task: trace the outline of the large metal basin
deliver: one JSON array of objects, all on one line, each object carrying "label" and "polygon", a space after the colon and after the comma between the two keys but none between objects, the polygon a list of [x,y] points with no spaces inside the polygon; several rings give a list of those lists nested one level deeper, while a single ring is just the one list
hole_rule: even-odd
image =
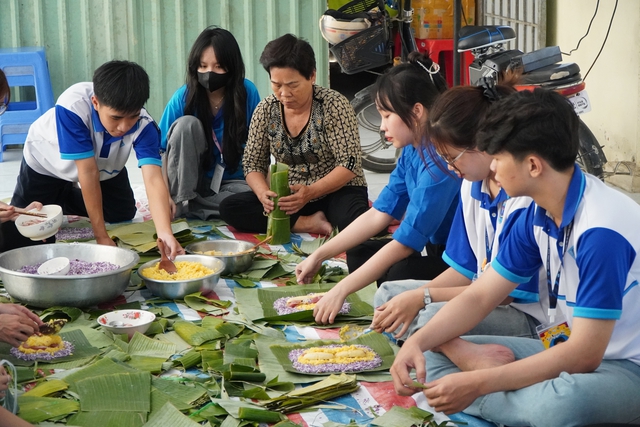
[{"label": "large metal basin", "polygon": [[223,276],[238,274],[244,272],[252,265],[254,257],[257,251],[257,247],[247,252],[238,255],[238,253],[251,249],[254,245],[250,242],[239,240],[208,240],[190,244],[185,249],[188,253],[195,254],[203,254],[208,251],[217,251],[222,253],[219,255],[206,255],[213,256],[220,259],[225,263],[225,267],[221,274]]},{"label": "large metal basin", "polygon": [[161,298],[174,299],[183,299],[186,295],[198,292],[207,293],[213,291],[220,278],[220,274],[224,267],[223,261],[214,257],[205,255],[178,255],[174,261],[182,261],[197,262],[213,270],[213,274],[199,278],[180,281],[152,279],[144,276],[142,272],[145,268],[152,267],[160,261],[160,259],[150,261],[141,265],[138,270],[138,275],[153,294]]},{"label": "large metal basin", "polygon": [[[0,254],[0,272],[6,291],[15,299],[33,306],[44,308],[55,306],[87,307],[109,301],[122,294],[129,284],[132,269],[139,261],[139,256],[134,252],[126,249],[94,244],[76,243],[66,244],[46,244],[16,249]],[[91,262],[105,261],[120,265],[119,269],[97,274],[64,276],[43,276],[18,272],[23,266],[39,264],[49,259],[60,256]]]}]

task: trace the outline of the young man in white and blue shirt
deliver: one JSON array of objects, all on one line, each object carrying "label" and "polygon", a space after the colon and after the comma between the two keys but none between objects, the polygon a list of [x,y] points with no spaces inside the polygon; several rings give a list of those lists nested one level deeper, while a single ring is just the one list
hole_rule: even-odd
[{"label": "young man in white and blue shirt", "polygon": [[[164,240],[172,258],[184,251],[173,235],[170,224],[171,218],[168,191],[162,175],[160,152],[160,133],[155,123],[143,107],[149,96],[149,77],[140,65],[126,61],[109,61],[95,71],[93,81],[75,84],[62,93],[55,106],[34,122],[29,129],[23,153],[23,160],[11,204],[18,207],[25,207],[30,200],[38,200],[45,204],[57,204],[63,207],[63,213],[89,216],[97,244],[116,245],[107,233],[104,222],[118,222],[132,219],[136,212],[135,201],[125,166],[132,148],[138,158],[158,236]],[[28,245],[12,230],[4,230],[5,241],[16,246]],[[7,239],[7,234],[16,235],[16,239]]]},{"label": "young man in white and blue shirt", "polygon": [[[580,426],[596,423],[640,423],[640,287],[637,282],[640,275],[640,205],[593,177],[584,173],[574,164],[578,149],[578,119],[569,103],[561,96],[553,92],[537,89],[533,92],[519,92],[495,101],[477,136],[477,147],[493,156],[492,169],[501,185],[510,196],[531,196],[535,202],[515,223],[490,268],[463,293],[448,303],[419,331],[406,341],[391,368],[396,392],[405,395],[420,391],[411,386],[410,371],[415,368],[418,380],[424,383],[429,370],[429,381],[424,392],[430,405],[447,414],[461,411],[500,424],[526,426]],[[457,337],[473,327],[522,281],[538,273],[541,267],[546,268],[551,316],[558,322],[565,318],[565,333],[547,349],[541,340],[510,337],[465,337],[453,352],[437,353],[440,345]],[[513,355],[511,363],[500,357],[509,352]],[[468,370],[470,358],[478,369]]]}]

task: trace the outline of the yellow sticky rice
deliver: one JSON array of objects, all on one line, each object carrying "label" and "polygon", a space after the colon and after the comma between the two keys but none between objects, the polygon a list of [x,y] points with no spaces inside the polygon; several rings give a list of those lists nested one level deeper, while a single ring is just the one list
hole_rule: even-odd
[{"label": "yellow sticky rice", "polygon": [[[61,350],[63,343],[61,337],[58,335],[43,335],[39,336],[33,335],[28,338],[26,342],[18,347],[21,352],[25,354],[41,353],[46,352],[53,354],[60,350]],[[42,349],[24,348],[25,345],[29,347],[35,347],[40,346],[47,347],[46,349]]]},{"label": "yellow sticky rice", "polygon": [[236,254],[235,252],[231,252],[223,253],[223,251],[211,250],[207,251],[203,251],[197,252],[194,253],[201,254],[215,256],[231,256]]},{"label": "yellow sticky rice", "polygon": [[200,278],[214,273],[214,271],[197,262],[187,261],[178,261],[174,263],[177,269],[177,273],[171,274],[158,268],[159,262],[152,267],[149,267],[142,270],[142,275],[147,278],[156,280],[173,281],[180,281]]},{"label": "yellow sticky rice", "polygon": [[[364,362],[373,360],[376,356],[376,353],[355,345],[343,345],[345,346],[333,347],[316,347],[310,348],[301,353],[298,359],[299,363],[311,365],[320,365],[330,363],[335,363],[344,364],[356,362]],[[352,350],[360,350],[367,354],[363,357],[336,357],[335,354]],[[304,356],[310,353],[327,353],[333,356],[331,359],[309,360]]]}]

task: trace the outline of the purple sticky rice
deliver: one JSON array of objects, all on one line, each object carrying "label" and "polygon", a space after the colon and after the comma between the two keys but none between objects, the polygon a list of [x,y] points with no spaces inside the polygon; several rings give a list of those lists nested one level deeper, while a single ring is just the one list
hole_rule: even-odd
[{"label": "purple sticky rice", "polygon": [[[89,262],[76,259],[74,260],[70,260],[70,269],[67,275],[87,275],[100,273],[115,270],[120,268],[120,266],[109,262]],[[38,275],[37,270],[41,264],[23,266],[18,272]]]},{"label": "purple sticky rice", "polygon": [[57,232],[56,236],[56,240],[87,240],[95,238],[92,228],[88,227],[70,227],[68,228],[62,228]]},{"label": "purple sticky rice", "polygon": [[46,352],[28,353],[30,354],[24,353],[15,347],[10,349],[10,354],[19,359],[27,361],[36,361],[34,360],[50,361],[58,358],[67,356],[72,355],[74,348],[73,344],[67,341],[63,341],[63,348],[53,353]]},{"label": "purple sticky rice", "polygon": [[[298,362],[299,357],[308,349],[295,349],[290,352],[288,356],[294,368],[298,371],[304,373],[318,374],[322,373],[359,372],[367,371],[379,367],[382,363],[382,359],[374,350],[367,346],[361,345],[355,345],[355,346],[374,353],[375,355],[374,359],[369,361],[358,361],[344,364],[336,363],[328,363],[315,365],[302,363]],[[320,346],[317,348],[329,348],[342,347],[342,345],[328,345],[324,346]]]},{"label": "purple sticky rice", "polygon": [[[306,310],[301,310],[297,307],[291,307],[287,306],[287,300],[292,297],[283,297],[274,301],[273,306],[276,311],[279,315],[284,315],[293,313],[301,311],[305,311]],[[342,307],[338,314],[348,314],[351,308],[351,304],[347,302],[344,302]]]}]

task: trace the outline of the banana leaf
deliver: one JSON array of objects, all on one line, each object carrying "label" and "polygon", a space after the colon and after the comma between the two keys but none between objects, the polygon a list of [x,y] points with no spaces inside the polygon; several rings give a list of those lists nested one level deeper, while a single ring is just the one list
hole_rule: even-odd
[{"label": "banana leaf", "polygon": [[290,195],[290,190],[288,178],[288,173],[289,167],[285,164],[281,163],[271,164],[271,176],[270,189],[278,195],[274,200],[275,205],[274,210],[269,213],[267,228],[267,236],[272,236],[271,244],[278,245],[290,242],[291,235],[290,230],[290,217],[278,207],[278,202],[281,197]]},{"label": "banana leaf", "polygon": [[152,377],[152,386],[165,393],[171,396],[172,403],[177,406],[175,402],[180,402],[181,405],[193,405],[198,401],[204,397],[206,397],[206,389],[200,385],[192,383],[188,383],[184,384],[179,382],[156,377]]},{"label": "banana leaf", "polygon": [[[44,365],[48,367],[62,363],[71,362],[66,368],[86,364],[89,359],[102,353],[98,348],[92,346],[80,330],[74,330],[67,332],[60,332],[62,339],[69,342],[74,345],[74,350],[71,355],[54,359],[50,361],[39,360],[37,365]],[[17,366],[33,366],[36,362],[19,359],[10,354],[10,350],[12,346],[6,343],[0,343],[0,360],[5,359]]]},{"label": "banana leaf", "polygon": [[95,411],[102,412],[125,412],[146,413],[150,412],[151,375],[147,372],[139,372],[133,372],[103,375],[79,380],[76,384],[80,400],[81,410],[89,412]]},{"label": "banana leaf", "polygon": [[49,380],[46,380],[40,383],[35,387],[28,391],[23,394],[24,396],[28,396],[45,397],[58,392],[68,389],[68,383],[62,380],[58,379],[53,379]]},{"label": "banana leaf", "polygon": [[[282,297],[289,297],[306,295],[315,292],[326,292],[332,288],[333,284],[310,284],[281,287],[261,288],[256,290],[238,288],[234,290],[236,299],[236,303],[241,314],[245,315],[249,320],[263,320],[269,322],[273,321],[290,322],[314,322],[313,313],[312,309],[279,316],[273,307],[273,303],[278,299]],[[359,293],[348,295],[346,301],[351,303],[351,310],[348,314],[336,316],[338,321],[345,319],[353,320],[357,318],[362,318],[367,317],[367,321],[373,314],[373,307],[369,304],[361,300]]]},{"label": "banana leaf", "polygon": [[167,360],[164,358],[160,358],[148,356],[132,355],[129,360],[125,363],[139,371],[144,371],[155,374],[160,374],[163,370],[163,363]]},{"label": "banana leaf", "polygon": [[36,423],[51,419],[55,419],[70,414],[79,410],[80,406],[78,402],[71,400],[46,397],[28,396],[18,396],[19,411],[18,415],[27,422]]},{"label": "banana leaf", "polygon": [[202,370],[206,372],[210,370],[218,371],[224,363],[222,350],[201,350],[202,362]]},{"label": "banana leaf", "polygon": [[81,427],[93,427],[97,426],[104,427],[142,427],[147,419],[147,413],[126,412],[116,411],[112,412],[96,411],[92,411],[90,412],[80,412],[69,418],[68,425],[71,425]]},{"label": "banana leaf", "polygon": [[183,339],[192,346],[197,346],[205,342],[222,338],[225,336],[214,329],[210,329],[199,326],[187,321],[177,321],[174,325],[174,331]]},{"label": "banana leaf", "polygon": [[355,375],[348,375],[343,373],[339,375],[331,375],[321,381],[302,388],[293,390],[275,398],[260,402],[260,405],[271,410],[287,413],[296,412],[302,409],[319,404],[324,404],[332,399],[358,390],[359,386]]},{"label": "banana leaf", "polygon": [[375,419],[371,423],[371,425],[385,427],[394,427],[400,425],[420,425],[431,426],[431,423],[425,424],[433,419],[434,415],[430,412],[426,411],[414,406],[413,407],[405,408],[398,406],[393,406],[391,409],[381,416]]},{"label": "banana leaf", "polygon": [[176,348],[175,344],[152,339],[140,333],[136,332],[129,343],[127,353],[133,356],[147,356],[167,359],[176,353]]},{"label": "banana leaf", "polygon": [[169,426],[174,427],[201,427],[201,426],[184,415],[170,403],[166,403],[160,410],[151,414],[148,420],[144,425],[144,427],[165,427]]},{"label": "banana leaf", "polygon": [[61,318],[65,318],[72,322],[79,318],[83,313],[81,309],[74,307],[53,306],[46,309],[40,314],[41,319],[46,322],[52,319]]},{"label": "banana leaf", "polygon": [[157,335],[156,334],[155,339],[163,343],[172,344],[176,346],[176,353],[181,353],[186,350],[191,348],[191,345],[189,344],[183,339],[174,331],[170,331],[163,334]]},{"label": "banana leaf", "polygon": [[[380,333],[372,332],[345,342],[344,345],[351,345],[356,344],[365,345],[373,349],[382,359],[382,363],[379,367],[364,371],[356,371],[352,373],[364,372],[383,371],[389,369],[393,363],[395,356],[393,349],[391,347],[387,338]],[[304,349],[326,345],[341,343],[335,340],[318,340],[316,341],[309,341],[302,344],[293,343],[291,344],[275,344],[270,346],[271,350],[284,369],[290,372],[301,373],[294,368],[288,356],[291,351],[295,349]],[[320,375],[324,376],[329,375],[326,373],[319,374],[315,373],[307,373],[307,375]]]},{"label": "banana leaf", "polygon": [[[298,384],[308,383],[321,380],[323,376],[317,375],[309,375],[286,370],[276,356],[271,348],[272,345],[290,345],[291,343],[284,340],[278,341],[270,337],[266,337],[256,336],[254,341],[259,352],[258,363],[261,371],[278,377],[280,381]],[[359,373],[356,376],[359,381],[378,382],[391,381],[391,376],[388,371],[371,371],[367,372]],[[337,341],[332,343],[338,343]]]},{"label": "banana leaf", "polygon": [[226,309],[232,305],[232,301],[225,301],[209,298],[205,296],[200,292],[196,292],[185,296],[184,299],[185,303],[191,308],[197,311],[206,312],[212,314],[223,314],[227,312]]},{"label": "banana leaf", "polygon": [[63,373],[62,379],[69,384],[69,390],[77,393],[77,382],[89,378],[112,374],[137,372],[136,370],[126,365],[114,361],[110,359],[103,358],[88,366],[70,373],[69,374]]},{"label": "banana leaf", "polygon": [[196,366],[201,363],[202,358],[200,352],[192,350],[177,358],[172,361],[173,365],[176,366],[180,365],[183,369],[187,369]]},{"label": "banana leaf", "polygon": [[168,393],[166,393],[152,386],[151,391],[151,412],[157,412],[168,402],[175,406],[179,411],[186,411],[194,407],[193,406],[172,398],[172,396]]},{"label": "banana leaf", "polygon": [[208,316],[202,319],[202,327],[208,329],[213,329],[222,334],[228,339],[238,336],[244,329],[244,325],[227,322],[221,319],[212,316]]}]

